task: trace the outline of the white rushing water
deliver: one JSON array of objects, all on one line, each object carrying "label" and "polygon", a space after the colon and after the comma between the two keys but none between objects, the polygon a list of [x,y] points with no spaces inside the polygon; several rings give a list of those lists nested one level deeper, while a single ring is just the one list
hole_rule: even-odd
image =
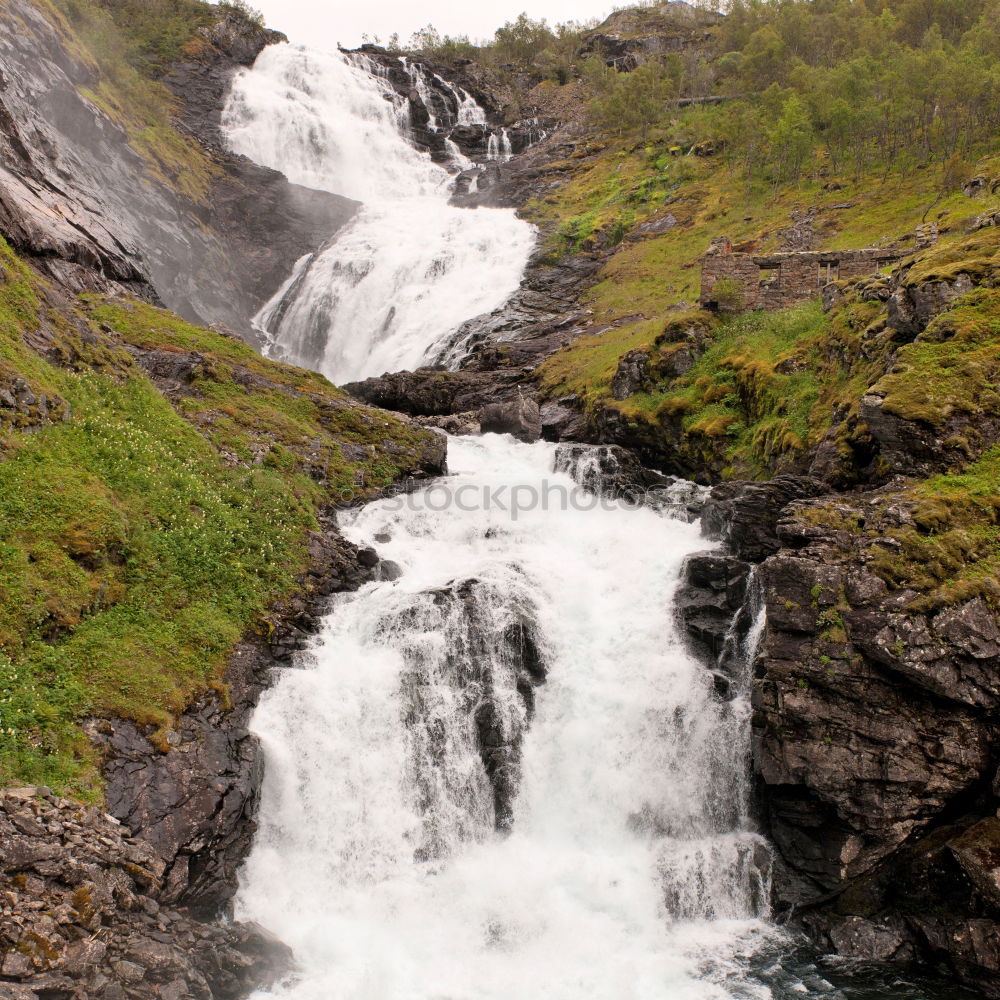
[{"label": "white rushing water", "polygon": [[[290,45],[266,47],[252,69],[237,76],[223,115],[223,128],[233,149],[264,165],[280,170],[293,182],[353,198],[363,203],[355,218],[320,251],[301,260],[294,273],[256,318],[275,356],[315,369],[340,383],[427,363],[465,320],[498,307],[517,289],[534,242],[534,230],[507,209],[458,209],[448,204],[451,175],[406,142],[407,105],[364,57],[321,52]],[[482,110],[463,91],[457,91],[460,121],[485,120]],[[407,69],[425,92],[429,85],[419,71]]]},{"label": "white rushing water", "polygon": [[672,618],[672,600],[684,557],[706,546],[697,526],[653,510],[612,507],[576,492],[570,475],[554,471],[555,447],[490,436],[450,440],[451,477],[412,498],[380,501],[343,518],[345,533],[401,566],[402,576],[339,598],[311,652],[265,693],[252,725],[264,743],[267,763],[258,839],[243,874],[237,916],[262,922],[295,949],[300,973],[265,996],[309,1000],[706,1000],[767,995],[739,972],[739,959],[766,939],[764,845],[746,821],[747,702],[744,677],[730,703],[714,695],[710,674],[687,653]]}]

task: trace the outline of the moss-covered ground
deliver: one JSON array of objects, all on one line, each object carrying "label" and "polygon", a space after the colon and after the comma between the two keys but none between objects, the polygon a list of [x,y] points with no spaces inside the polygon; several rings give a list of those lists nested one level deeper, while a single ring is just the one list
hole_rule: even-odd
[{"label": "moss-covered ground", "polygon": [[[227,654],[242,633],[264,620],[268,607],[290,591],[307,561],[306,540],[324,504],[371,494],[414,466],[427,434],[379,412],[354,405],[321,376],[262,360],[249,347],[145,304],[95,299],[61,305],[0,240],[0,387],[26,384],[36,400],[45,395],[47,417],[33,407],[0,409],[0,528],[0,784],[35,781],[91,798],[100,793],[97,766],[79,724],[88,715],[116,715],[165,729],[192,698],[221,683]],[[197,364],[190,391],[168,401],[134,361],[128,345],[191,357]]]},{"label": "moss-covered ground", "polygon": [[[700,257],[713,237],[725,234],[739,247],[765,252],[779,247],[792,213],[813,207],[817,248],[847,248],[889,243],[906,249],[917,225],[928,218],[937,221],[943,236],[937,248],[918,256],[906,279],[912,283],[948,279],[960,271],[988,286],[997,270],[998,235],[995,228],[964,236],[971,220],[988,206],[957,191],[942,195],[940,177],[928,170],[889,176],[833,177],[828,170],[795,186],[745,188],[739,176],[711,157],[681,154],[699,134],[685,123],[653,132],[647,139],[582,142],[572,158],[549,167],[558,185],[528,207],[529,216],[543,228],[552,258],[583,250],[603,251],[605,258],[596,283],[584,297],[599,333],[581,336],[546,360],[537,372],[542,391],[551,398],[575,395],[591,414],[601,408],[618,410],[643,442],[670,452],[674,471],[728,478],[763,478],[794,468],[836,423],[844,426],[838,448],[863,447],[851,422],[862,394],[881,378],[888,411],[917,417],[949,412],[957,396],[973,391],[972,411],[993,407],[996,378],[996,290],[982,287],[939,318],[921,342],[903,348],[891,375],[886,375],[886,357],[899,345],[879,343],[870,330],[884,314],[884,303],[852,297],[827,316],[816,301],[775,314],[713,317],[699,311]],[[612,381],[623,355],[639,349],[650,354],[653,386],[622,401],[612,399]],[[659,377],[688,329],[701,341],[694,365],[680,376]],[[1000,157],[991,156],[977,164],[982,174],[1000,173]],[[644,232],[642,226],[666,221],[663,232]]]}]

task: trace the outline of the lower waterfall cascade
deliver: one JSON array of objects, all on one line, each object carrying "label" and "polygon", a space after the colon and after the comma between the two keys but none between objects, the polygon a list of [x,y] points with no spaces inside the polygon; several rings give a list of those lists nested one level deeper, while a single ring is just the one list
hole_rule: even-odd
[{"label": "lower waterfall cascade", "polygon": [[[767,995],[763,987],[728,989],[740,956],[776,933],[767,922],[767,848],[746,817],[749,710],[745,687],[728,703],[714,695],[710,675],[686,650],[672,619],[671,599],[685,556],[706,546],[697,526],[649,508],[627,509],[580,490],[566,472],[554,472],[556,446],[492,436],[450,439],[450,477],[417,494],[379,501],[342,518],[349,539],[376,548],[402,572],[338,600],[312,649],[265,694],[254,721],[267,761],[258,839],[244,871],[236,915],[265,925],[295,949],[301,970],[269,996],[301,1000],[465,1000],[516,997],[520,1000],[650,1000]],[[481,721],[485,704],[513,791],[509,816],[500,816],[483,755]],[[525,699],[523,662],[534,668],[534,687]]]},{"label": "lower waterfall cascade", "polygon": [[[232,148],[258,163],[282,171],[292,182],[360,200],[361,206],[354,219],[317,252],[305,257],[255,319],[271,356],[314,369],[341,383],[433,362],[454,331],[465,321],[499,307],[516,291],[535,242],[534,229],[508,209],[462,209],[449,205],[452,175],[407,142],[408,107],[365,55],[320,51],[284,44],[265,48],[252,69],[236,76],[223,116],[223,129]],[[470,96],[458,90],[459,119],[486,118]],[[507,157],[507,140],[497,147],[497,156]],[[408,74],[422,80],[419,67],[407,66]],[[456,150],[456,168],[469,165]]]}]

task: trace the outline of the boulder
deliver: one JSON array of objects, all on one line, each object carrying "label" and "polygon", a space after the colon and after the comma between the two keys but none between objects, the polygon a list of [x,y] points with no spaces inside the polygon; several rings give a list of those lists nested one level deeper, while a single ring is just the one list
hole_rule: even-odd
[{"label": "boulder", "polygon": [[717,666],[736,616],[745,603],[751,565],[732,556],[721,553],[707,553],[689,556],[682,569],[682,583],[675,595],[675,607],[686,634],[695,651],[708,666]]},{"label": "boulder", "polygon": [[529,443],[536,441],[541,437],[542,425],[540,410],[536,401],[529,397],[521,396],[512,400],[487,404],[480,411],[479,417],[481,433],[510,434],[522,441]]},{"label": "boulder", "polygon": [[560,400],[543,403],[540,407],[540,414],[542,425],[542,438],[548,441],[576,441],[585,437],[587,424],[585,415],[577,407],[577,397],[566,397]]},{"label": "boulder", "polygon": [[616,372],[611,381],[611,389],[613,398],[620,401],[624,400],[640,392],[648,391],[652,386],[653,382],[649,372],[650,357],[648,351],[634,350],[624,355],[619,362]]},{"label": "boulder", "polygon": [[[970,400],[965,406],[957,404],[946,408],[939,419],[932,423],[915,415],[897,412],[891,396],[879,384],[861,397],[858,414],[878,447],[879,455],[893,472],[903,475],[925,477],[964,466],[979,456],[1000,439],[1000,414],[987,409],[984,413],[971,394],[976,387],[970,382]],[[984,384],[985,393],[992,393],[992,387]]]},{"label": "boulder", "polygon": [[968,274],[961,273],[951,280],[931,281],[909,284],[904,280],[898,284],[888,299],[888,322],[891,327],[905,335],[914,337],[923,331],[934,317],[948,308],[955,299],[971,291],[975,285]]}]

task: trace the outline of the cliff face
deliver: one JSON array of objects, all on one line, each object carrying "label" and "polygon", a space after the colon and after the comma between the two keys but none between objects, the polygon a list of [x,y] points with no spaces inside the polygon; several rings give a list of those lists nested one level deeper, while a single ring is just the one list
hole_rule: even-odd
[{"label": "cliff face", "polygon": [[354,202],[290,185],[281,175],[224,152],[217,127],[221,105],[231,74],[254,60],[261,48],[284,38],[231,17],[199,35],[188,59],[166,81],[183,103],[178,131],[134,117],[134,111],[115,103],[114,88],[103,88],[102,70],[78,44],[69,25],[52,11],[26,0],[11,0],[1,15],[6,26],[0,46],[0,227],[16,250],[35,260],[44,273],[74,290],[123,289],[160,302],[193,322],[225,324],[251,340],[250,318],[277,287],[299,256],[316,248],[354,213]]}]

